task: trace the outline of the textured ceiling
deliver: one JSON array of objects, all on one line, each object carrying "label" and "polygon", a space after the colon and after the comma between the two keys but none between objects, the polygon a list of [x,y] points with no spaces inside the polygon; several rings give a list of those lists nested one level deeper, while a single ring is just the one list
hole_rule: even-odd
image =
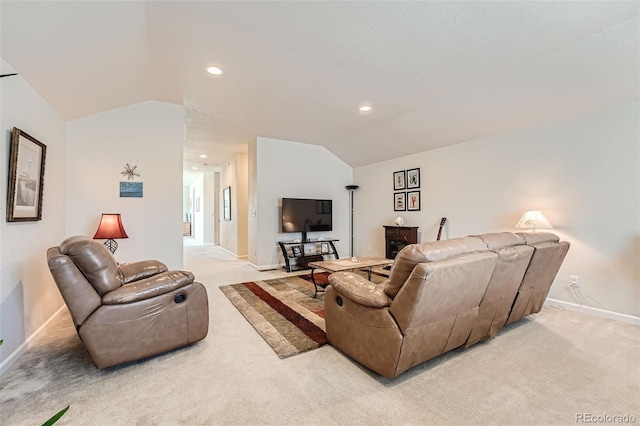
[{"label": "textured ceiling", "polygon": [[[1,1],[0,55],[68,120],[150,99],[185,105],[185,168],[205,162],[215,167],[236,151],[246,151],[247,142],[259,136],[323,145],[353,167],[482,137],[505,133],[640,99],[640,2],[256,2],[124,1],[113,2]],[[221,65],[225,74],[215,78],[204,71],[208,64]],[[357,111],[357,105],[369,101],[374,110],[365,116]]]}]

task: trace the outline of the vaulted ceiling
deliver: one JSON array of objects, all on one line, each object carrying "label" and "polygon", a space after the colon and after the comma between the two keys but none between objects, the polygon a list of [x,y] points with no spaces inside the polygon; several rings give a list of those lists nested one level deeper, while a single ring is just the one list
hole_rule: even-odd
[{"label": "vaulted ceiling", "polygon": [[[482,137],[501,134],[640,99],[640,2],[619,2],[271,2],[157,1],[1,1],[0,6],[0,54],[14,69],[26,80],[68,120],[146,100],[157,100],[185,106],[185,167],[204,162],[217,166],[234,152],[246,150],[247,142],[261,136],[322,145],[354,167]],[[204,70],[213,63],[225,71],[221,76],[212,76]],[[369,103],[373,110],[365,115],[356,109],[363,103]],[[199,158],[201,152],[210,156],[206,161]]]}]

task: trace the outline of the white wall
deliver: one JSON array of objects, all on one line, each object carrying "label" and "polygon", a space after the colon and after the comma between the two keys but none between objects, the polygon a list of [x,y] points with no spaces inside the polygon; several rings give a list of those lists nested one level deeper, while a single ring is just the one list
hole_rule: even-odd
[{"label": "white wall", "polygon": [[[171,268],[183,268],[182,244],[182,189],[183,110],[181,106],[153,101],[148,101],[73,120],[68,123],[67,180],[68,208],[67,217],[67,235],[94,235],[102,213],[121,213],[129,239],[118,240],[119,246],[116,256],[121,261],[156,259],[164,262]],[[120,174],[128,161],[136,163],[141,177],[135,180],[143,182],[143,198],[119,198],[119,182],[127,179]]]},{"label": "white wall", "polygon": [[[569,120],[542,126],[514,134],[477,140],[354,169],[354,183],[361,186],[355,193],[355,255],[384,255],[383,225],[391,225],[396,216],[403,215],[407,226],[420,226],[423,241],[434,241],[441,216],[451,220],[446,236],[454,237],[487,232],[518,231],[513,227],[526,209],[541,210],[556,229],[551,230],[572,245],[548,297],[571,303],[578,303],[567,285],[571,274],[579,276],[585,306],[636,316],[640,315],[640,138],[638,125],[640,114],[638,102]],[[421,212],[393,212],[392,172],[416,167],[421,167]]]},{"label": "white wall", "polygon": [[[248,156],[244,153],[236,153],[225,162],[222,166],[220,174],[220,246],[230,253],[240,258],[246,258],[248,248],[248,216],[247,209],[248,203],[247,199],[248,195]],[[225,220],[222,212],[223,208],[223,192],[226,187],[230,187],[231,215],[231,220]]]},{"label": "white wall", "polygon": [[220,174],[216,172],[209,172],[204,173],[203,200],[203,242],[206,244],[213,244],[215,241],[215,209],[217,205],[216,198],[217,191],[216,184],[216,175]]},{"label": "white wall", "polygon": [[194,180],[190,187],[190,195],[192,199],[192,235],[198,244],[204,244],[204,211],[203,207],[204,201],[204,175],[200,174],[197,179]]},{"label": "white wall", "polygon": [[[5,342],[0,348],[0,374],[7,370],[10,366],[25,349],[27,340],[63,306],[63,301],[51,276],[46,261],[46,252],[49,247],[57,245],[65,238],[65,223],[66,201],[65,174],[66,124],[60,115],[19,75],[0,79],[0,124],[2,131],[2,148],[0,152],[0,174],[2,178],[3,195],[0,199],[0,211],[6,212],[6,189],[8,185],[8,167],[11,129],[16,126],[47,146],[44,178],[42,220],[37,222],[9,223],[4,219],[0,221],[0,338]],[[11,66],[0,58],[2,72],[11,73]]]},{"label": "white wall", "polygon": [[333,200],[333,232],[311,233],[309,237],[337,238],[336,248],[341,257],[348,256],[349,246],[349,196],[345,186],[352,183],[352,168],[323,147],[319,146],[259,137],[254,145],[249,145],[250,152],[256,151],[255,170],[250,172],[252,186],[249,192],[250,207],[249,214],[251,234],[249,244],[255,251],[250,254],[250,262],[259,269],[277,268],[283,261],[277,241],[297,239],[302,236],[298,233],[280,233],[281,225],[281,198],[316,198]]}]

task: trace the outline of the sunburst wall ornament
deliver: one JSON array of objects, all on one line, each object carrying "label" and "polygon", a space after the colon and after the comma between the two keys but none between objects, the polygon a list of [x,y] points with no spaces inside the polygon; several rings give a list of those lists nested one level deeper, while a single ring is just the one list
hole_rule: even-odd
[{"label": "sunburst wall ornament", "polygon": [[140,174],[139,174],[135,172],[138,166],[136,165],[130,166],[130,164],[126,163],[124,167],[124,171],[120,173],[122,174],[120,175],[127,176],[127,180],[134,180],[135,177],[140,177]]}]

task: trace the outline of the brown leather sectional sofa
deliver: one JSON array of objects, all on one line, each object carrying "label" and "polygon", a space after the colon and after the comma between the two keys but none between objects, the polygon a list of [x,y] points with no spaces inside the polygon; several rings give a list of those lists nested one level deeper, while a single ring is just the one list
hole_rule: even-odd
[{"label": "brown leather sectional sofa", "polygon": [[354,272],[339,272],[331,275],[325,297],[325,315],[327,336],[330,343],[363,365],[384,376],[392,378],[421,363],[460,346],[469,346],[493,336],[507,324],[540,311],[552,283],[569,248],[569,242],[560,242],[558,237],[549,233],[511,233],[505,232],[466,237],[407,246],[398,255],[391,269],[389,278],[380,284],[374,284]]},{"label": "brown leather sectional sofa", "polygon": [[47,259],[50,270],[70,312],[78,334],[96,367],[103,368],[140,359],[161,353],[205,339],[208,331],[208,300],[206,290],[202,284],[194,281],[194,275],[185,271],[169,271],[166,265],[158,261],[150,260],[119,266],[110,252],[101,244],[86,237],[72,237],[62,242],[59,247],[52,247],[47,252]]}]

